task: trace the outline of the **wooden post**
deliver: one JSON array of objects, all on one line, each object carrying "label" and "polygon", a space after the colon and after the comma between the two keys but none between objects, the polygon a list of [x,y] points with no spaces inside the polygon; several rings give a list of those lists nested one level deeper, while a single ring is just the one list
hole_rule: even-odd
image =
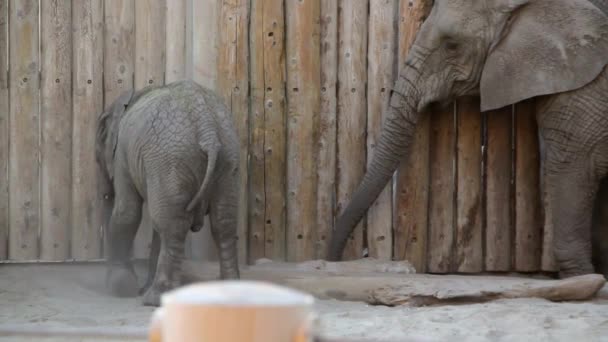
[{"label": "wooden post", "polygon": [[[9,92],[8,87],[9,83],[8,76],[8,22],[8,1],[0,1],[0,179],[4,180],[8,179],[9,142]],[[8,259],[9,213],[9,204],[8,181],[0,182],[0,260]]]},{"label": "wooden post", "polygon": [[321,87],[319,121],[319,128],[317,135],[317,208],[315,258],[325,258],[327,251],[327,240],[331,234],[334,225],[336,190],[336,146],[337,92],[338,48],[338,0],[321,0],[321,76]]},{"label": "wooden post", "polygon": [[[378,138],[382,127],[383,114],[388,104],[389,94],[395,78],[395,64],[396,25],[395,21],[398,7],[398,2],[394,0],[370,0],[369,26],[368,69],[368,85],[367,92],[368,96],[367,119],[367,161],[370,162]],[[390,181],[369,210],[367,216],[367,235],[369,254],[372,257],[384,260],[390,260],[392,256],[392,181]]]},{"label": "wooden post", "polygon": [[32,0],[11,0],[9,5],[10,15],[10,92],[10,145],[9,178],[10,208],[10,259],[17,260],[33,260],[39,257],[38,241],[39,221],[39,149],[39,75],[38,71],[39,63],[39,29],[38,1]]},{"label": "wooden post", "polygon": [[104,107],[110,106],[121,93],[134,87],[135,41],[135,5],[134,0],[104,0],[104,51],[103,55],[104,95]]},{"label": "wooden post", "polygon": [[103,67],[105,100],[104,106],[110,105],[122,92],[133,88],[135,55],[135,9],[134,0],[104,0],[104,25],[105,29],[104,34],[104,69]]},{"label": "wooden post", "polygon": [[101,238],[100,227],[102,223],[100,209],[101,194],[97,191],[98,170],[96,165],[95,154],[96,119],[103,109],[103,3],[99,0],[73,1],[72,12],[73,34],[73,73],[72,77],[73,91],[72,168],[72,230],[71,257],[78,260],[85,260],[96,259],[103,255],[101,251]]},{"label": "wooden post", "polygon": [[264,20],[263,24],[264,32],[264,43],[265,105],[265,135],[264,142],[265,164],[265,190],[266,194],[265,209],[265,256],[277,260],[284,260],[286,256],[286,217],[285,212],[286,200],[285,196],[286,182],[286,103],[284,87],[286,81],[285,76],[285,54],[284,37],[285,31],[283,1],[275,0],[271,1],[264,1]]},{"label": "wooden post", "polygon": [[287,81],[288,107],[287,142],[287,255],[289,261],[302,261],[312,259],[314,254],[314,241],[316,237],[314,226],[316,203],[316,177],[315,142],[320,102],[320,0],[286,0],[287,28]]},{"label": "wooden post", "polygon": [[[365,87],[367,72],[366,62],[367,56],[367,34],[368,4],[367,0],[354,1],[350,0],[340,0],[341,15],[339,19],[339,35],[340,39],[338,76],[339,80],[338,95],[337,169],[338,174],[337,193],[339,216],[346,207],[350,201],[353,193],[362,179],[365,169],[366,103]],[[356,227],[349,239],[343,255],[345,260],[362,258],[363,249],[363,228],[365,220],[362,220]]]},{"label": "wooden post", "polygon": [[454,165],[456,137],[454,117],[454,104],[450,104],[446,109],[436,109],[432,111],[430,145],[430,181],[428,251],[428,271],[434,273],[446,273],[454,270],[453,255],[455,221],[454,223],[455,209],[454,199],[456,182]]},{"label": "wooden post", "polygon": [[[192,25],[193,29],[191,34],[192,48],[193,69],[192,76],[194,80],[202,85],[211,89],[216,89],[217,71],[217,58],[218,48],[217,41],[219,33],[218,30],[218,20],[220,1],[216,0],[188,0],[192,2],[192,13],[185,13],[193,19]],[[168,31],[166,37],[171,37]]]},{"label": "wooden post", "polygon": [[72,140],[71,123],[72,119],[71,78],[72,57],[71,34],[72,25],[71,18],[71,1],[66,0],[40,2],[41,28],[41,134],[41,218],[40,259],[59,261],[69,259],[70,212],[71,194],[71,156]]},{"label": "wooden post", "polygon": [[[250,38],[251,56],[250,60],[251,76],[250,84],[251,102],[250,152],[251,156],[249,167],[250,176],[249,193],[249,233],[248,237],[249,251],[248,259],[252,262],[265,256],[264,244],[265,236],[266,201],[265,176],[265,153],[264,149],[265,129],[265,96],[266,90],[265,86],[264,61],[265,54],[264,43],[265,38],[264,21],[264,0],[251,0],[251,26]],[[278,92],[283,89],[273,89]]]},{"label": "wooden post", "polygon": [[486,187],[486,242],[485,271],[509,271],[511,267],[511,231],[512,227],[511,220],[511,174],[512,160],[511,137],[512,105],[507,107],[487,112],[487,140]]},{"label": "wooden post", "polygon": [[[239,242],[238,246],[240,262],[244,262],[247,255],[247,223],[248,203],[247,199],[248,179],[249,101],[248,87],[249,81],[248,21],[248,0],[224,0],[221,4],[219,20],[219,33],[220,31],[218,54],[218,90],[233,113],[240,141],[240,183],[238,229]],[[283,211],[284,202],[281,207],[274,209]]]},{"label": "wooden post", "polygon": [[515,223],[515,270],[523,272],[534,272],[540,269],[542,249],[541,200],[539,174],[539,159],[538,130],[535,117],[534,100],[528,100],[515,105],[515,143]]},{"label": "wooden post", "polygon": [[[135,81],[134,85],[137,90],[148,86],[158,86],[164,84],[165,57],[165,4],[164,0],[149,0],[145,1],[135,1]],[[153,228],[150,222],[142,220],[135,239],[133,249],[133,256],[137,259],[147,259],[149,254]],[[175,39],[179,40],[178,36],[170,39]],[[141,217],[148,217],[145,214]]]},{"label": "wooden post", "polygon": [[[166,83],[170,83],[174,81],[181,80],[186,78],[186,30],[187,0],[170,0],[166,2],[166,39],[165,44],[166,48],[165,71]],[[208,50],[213,50],[210,46]]]},{"label": "wooden post", "polygon": [[279,0],[265,1],[255,0],[252,4],[252,29],[251,36],[252,56],[251,60],[252,94],[251,162],[250,223],[249,242],[250,250],[249,261],[263,257],[284,260],[286,256],[286,229],[285,204],[286,168],[285,85],[285,72],[284,19],[283,2]]},{"label": "wooden post", "polygon": [[481,147],[482,139],[482,117],[479,111],[479,99],[473,97],[459,100],[457,104],[458,135],[457,152],[457,188],[456,249],[455,261],[458,272],[474,273],[483,271],[483,246],[482,215],[482,174],[481,170],[482,154]]},{"label": "wooden post", "polygon": [[[425,272],[427,261],[429,174],[430,117],[423,114],[417,125],[409,158],[403,162],[397,172],[394,209],[394,259],[399,260],[409,260],[418,272]],[[399,32],[398,65],[400,71],[404,65],[404,61],[418,31],[420,26],[430,11],[432,0],[414,0],[412,1],[400,1],[399,18]]]},{"label": "wooden post", "polygon": [[[218,33],[218,20],[220,0],[186,0],[186,11],[180,20],[186,21],[186,53],[185,57],[186,69],[185,78],[191,78],[196,82],[212,90],[216,90],[217,71]],[[187,236],[187,246],[191,246],[191,254],[193,258],[209,260],[217,260],[218,254],[210,229],[204,229],[199,232]],[[209,217],[205,217],[205,227],[210,227]],[[167,31],[168,42],[171,36]]]}]

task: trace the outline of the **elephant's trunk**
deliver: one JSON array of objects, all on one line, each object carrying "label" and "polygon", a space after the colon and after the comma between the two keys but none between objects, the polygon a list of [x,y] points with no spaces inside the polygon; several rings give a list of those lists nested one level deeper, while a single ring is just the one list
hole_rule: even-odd
[{"label": "elephant's trunk", "polygon": [[390,98],[381,134],[369,165],[362,181],[354,193],[350,202],[341,215],[337,220],[330,244],[327,260],[332,261],[340,260],[348,238],[357,224],[380,194],[398,167],[401,161],[409,152],[418,116],[418,109],[420,101],[420,95],[415,86],[418,74],[415,69],[408,67],[400,74]]}]

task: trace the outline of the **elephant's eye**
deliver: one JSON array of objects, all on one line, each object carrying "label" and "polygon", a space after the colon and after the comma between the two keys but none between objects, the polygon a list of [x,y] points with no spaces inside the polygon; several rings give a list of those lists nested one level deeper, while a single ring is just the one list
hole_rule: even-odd
[{"label": "elephant's eye", "polygon": [[445,43],[445,48],[450,51],[454,51],[458,50],[459,46],[460,45],[456,42],[451,40],[447,40]]}]

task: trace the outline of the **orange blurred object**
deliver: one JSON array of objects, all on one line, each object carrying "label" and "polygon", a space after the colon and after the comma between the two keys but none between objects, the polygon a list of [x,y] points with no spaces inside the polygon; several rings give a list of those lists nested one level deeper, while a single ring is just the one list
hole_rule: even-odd
[{"label": "orange blurred object", "polygon": [[312,296],[287,288],[262,282],[244,281],[218,281],[214,282],[200,283],[176,289],[163,295],[161,301],[162,305],[154,312],[149,329],[149,342],[203,342],[207,341],[220,342],[312,342],[312,312],[314,300]]}]

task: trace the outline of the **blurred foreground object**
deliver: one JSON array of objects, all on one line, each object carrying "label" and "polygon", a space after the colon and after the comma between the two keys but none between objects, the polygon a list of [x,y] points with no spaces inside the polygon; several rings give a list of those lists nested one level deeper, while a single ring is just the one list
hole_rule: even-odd
[{"label": "blurred foreground object", "polygon": [[252,281],[213,281],[215,282],[198,283],[176,289],[163,295],[161,299],[161,307],[155,311],[151,321],[149,342],[197,342],[202,341],[225,342],[311,342],[314,298],[308,294],[269,283]]}]

